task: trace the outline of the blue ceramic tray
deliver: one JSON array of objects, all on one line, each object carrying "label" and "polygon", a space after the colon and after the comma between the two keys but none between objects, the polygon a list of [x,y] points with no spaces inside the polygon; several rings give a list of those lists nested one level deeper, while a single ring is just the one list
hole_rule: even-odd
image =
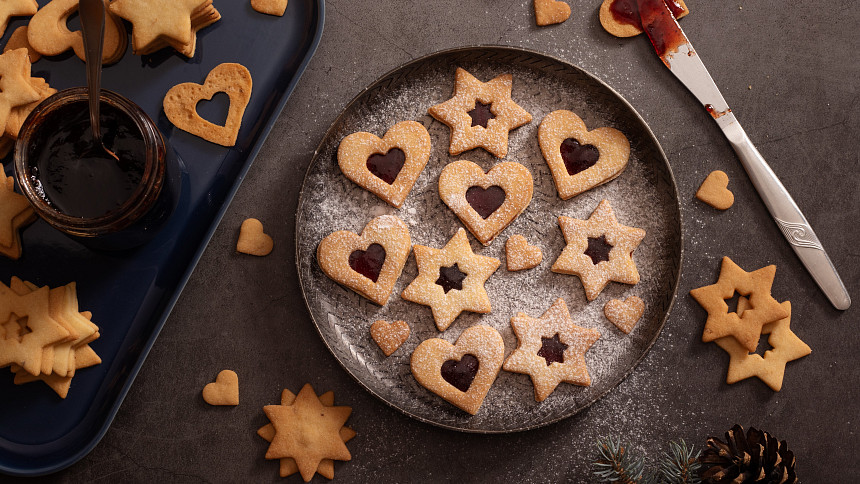
[{"label": "blue ceramic tray", "polygon": [[[130,251],[111,253],[90,251],[39,221],[23,231],[23,256],[18,262],[0,258],[0,280],[7,284],[13,275],[34,283],[54,287],[76,280],[81,310],[91,310],[102,336],[90,346],[102,357],[102,364],[76,373],[67,398],[62,400],[44,384],[15,385],[10,371],[0,371],[0,472],[15,475],[44,475],[68,467],[90,452],[105,434],[142,364],[237,189],[320,41],[324,20],[324,0],[291,0],[283,18],[255,13],[247,1],[215,1],[223,19],[199,32],[196,56],[190,60],[166,50],[146,57],[132,55],[130,48],[120,62],[103,70],[103,87],[123,94],[141,106],[155,121],[185,164],[182,196],[175,215],[159,235],[146,246]],[[161,102],[168,89],[179,82],[201,82],[212,68],[225,61],[244,64],[253,76],[253,91],[235,147],[227,149],[174,128],[162,113]],[[33,65],[33,76],[44,77],[57,89],[85,85],[84,63],[68,53],[58,58],[44,58]],[[226,117],[227,97],[222,93],[200,109],[201,115],[218,123]],[[7,27],[3,44],[15,28],[27,22],[18,18]],[[6,160],[5,172],[11,175],[12,165]]]}]

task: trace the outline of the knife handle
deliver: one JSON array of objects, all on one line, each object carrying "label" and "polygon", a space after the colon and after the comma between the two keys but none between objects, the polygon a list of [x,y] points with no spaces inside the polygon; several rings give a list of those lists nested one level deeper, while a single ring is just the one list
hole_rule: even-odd
[{"label": "knife handle", "polygon": [[831,261],[810,225],[788,192],[753,144],[733,114],[729,112],[717,119],[718,123],[741,161],[752,182],[781,231],[806,268],[833,305],[840,310],[847,310],[851,303],[850,296]]}]

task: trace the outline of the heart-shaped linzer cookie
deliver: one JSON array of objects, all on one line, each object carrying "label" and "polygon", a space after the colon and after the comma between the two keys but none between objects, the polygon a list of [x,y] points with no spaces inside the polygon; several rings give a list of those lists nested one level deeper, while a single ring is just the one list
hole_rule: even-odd
[{"label": "heart-shaped linzer cookie", "polygon": [[234,406],[239,404],[239,383],[237,374],[231,370],[222,370],[217,376],[215,382],[210,383],[205,386],[202,393],[203,398],[209,405],[230,405]]},{"label": "heart-shaped linzer cookie", "polygon": [[547,115],[541,123],[538,132],[540,148],[553,176],[560,198],[565,200],[609,181],[620,175],[627,165],[630,152],[630,144],[624,134],[614,128],[604,127],[589,131],[581,118],[571,111],[558,110]]},{"label": "heart-shaped linzer cookie", "polygon": [[[252,80],[250,72],[243,65],[232,63],[224,63],[215,67],[207,76],[203,85],[192,83],[183,83],[170,88],[163,101],[163,108],[168,118],[176,127],[214,143],[229,147],[235,145],[245,109],[250,99],[252,88]],[[195,109],[201,100],[210,100],[217,92],[224,92],[229,96],[230,104],[225,124],[220,126],[201,118]]]},{"label": "heart-shaped linzer cookie", "polygon": [[344,138],[339,145],[337,157],[339,165],[345,176],[357,184],[370,191],[396,208],[400,208],[429,159],[431,147],[431,142],[429,134],[424,126],[414,121],[404,121],[391,126],[382,139],[368,132],[356,132]]},{"label": "heart-shaped linzer cookie", "polygon": [[273,241],[271,237],[264,233],[262,223],[258,220],[254,218],[249,218],[243,222],[240,229],[240,233],[236,248],[237,252],[258,256],[264,256],[269,254],[273,248]]},{"label": "heart-shaped linzer cookie", "polygon": [[371,336],[386,356],[390,356],[407,340],[410,334],[410,329],[408,324],[404,321],[400,320],[389,323],[387,321],[379,320],[371,324],[370,331]]},{"label": "heart-shaped linzer cookie", "polygon": [[477,325],[469,328],[463,332],[454,345],[443,339],[435,338],[423,341],[414,351],[411,358],[411,368],[413,375],[420,384],[452,404],[473,415],[477,413],[484,399],[497,376],[504,360],[504,343],[497,330],[485,325]]},{"label": "heart-shaped linzer cookie", "polygon": [[614,324],[620,330],[626,334],[630,333],[638,321],[642,317],[645,308],[644,301],[640,298],[636,296],[630,296],[624,301],[613,299],[607,302],[604,307],[604,313],[608,320]]},{"label": "heart-shaped linzer cookie", "polygon": [[727,173],[717,170],[710,173],[706,178],[696,193],[696,198],[719,210],[725,210],[731,207],[734,201],[734,194],[727,188],[729,180]]},{"label": "heart-shaped linzer cookie", "polygon": [[328,277],[380,305],[385,305],[402,270],[411,249],[411,240],[407,226],[398,217],[391,215],[383,215],[373,219],[364,228],[360,236],[350,231],[340,231],[330,234],[321,241],[317,250],[317,257],[320,267]]},{"label": "heart-shaped linzer cookie", "polygon": [[571,8],[567,3],[557,0],[534,0],[534,7],[537,26],[543,26],[561,23],[567,20],[571,13]]},{"label": "heart-shaped linzer cookie", "polygon": [[513,162],[504,162],[494,166],[487,174],[476,164],[467,160],[460,160],[446,166],[440,174],[438,185],[440,198],[451,209],[482,244],[487,245],[527,207],[532,199],[533,187],[533,178],[526,166]]},{"label": "heart-shaped linzer cookie", "polygon": [[528,244],[526,238],[519,234],[515,234],[508,238],[505,245],[507,271],[517,271],[531,269],[542,263],[542,252],[539,247]]}]

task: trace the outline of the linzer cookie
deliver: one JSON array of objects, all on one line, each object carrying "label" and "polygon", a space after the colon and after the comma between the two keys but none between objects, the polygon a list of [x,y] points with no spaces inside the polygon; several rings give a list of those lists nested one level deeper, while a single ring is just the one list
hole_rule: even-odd
[{"label": "linzer cookie", "polygon": [[0,177],[0,255],[15,260],[21,257],[22,251],[20,232],[21,228],[36,220],[36,215],[26,198],[14,191],[14,179],[10,177]]},{"label": "linzer cookie", "polygon": [[542,154],[550,169],[560,198],[565,200],[612,180],[618,176],[627,167],[630,151],[630,144],[624,134],[614,128],[604,127],[588,131],[582,119],[574,113],[566,110],[559,110],[551,113],[544,118],[538,129],[538,138]]},{"label": "linzer cookie", "polygon": [[[606,31],[617,37],[631,37],[642,33],[641,22],[639,15],[637,0],[603,0],[599,12],[599,17],[601,24]],[[686,6],[684,0],[668,0],[664,2],[672,11],[675,18],[680,18],[685,16],[690,12]]]},{"label": "linzer cookie", "polygon": [[[72,49],[81,60],[85,60],[85,52],[81,31],[71,31],[68,27],[69,18],[78,13],[78,0],[53,0],[38,11],[29,22],[27,33],[27,40],[32,48],[43,56],[55,56]],[[111,64],[120,60],[125,53],[127,46],[127,34],[123,21],[109,10],[110,0],[104,0],[106,11],[104,29],[104,44],[102,56],[102,64]]]},{"label": "linzer cookie", "polygon": [[446,165],[439,177],[438,187],[440,198],[458,217],[482,244],[489,245],[501,231],[516,219],[531,202],[533,191],[533,179],[528,169],[521,164],[513,162],[505,162],[495,165],[487,174],[476,164],[466,159]]},{"label": "linzer cookie", "polygon": [[3,0],[0,4],[0,37],[4,34],[9,22],[12,17],[25,16],[31,16],[38,12],[39,6],[36,0]]},{"label": "linzer cookie", "polygon": [[543,256],[540,247],[529,244],[526,238],[520,234],[516,234],[507,239],[505,246],[506,260],[507,271],[518,271],[531,269],[539,265],[543,261]]},{"label": "linzer cookie", "polygon": [[340,231],[332,233],[321,241],[317,250],[317,259],[321,269],[328,277],[380,305],[385,305],[402,270],[411,249],[411,240],[407,226],[398,218],[392,215],[383,215],[372,220],[365,226],[360,236],[350,231]]},{"label": "linzer cookie", "polygon": [[370,191],[396,208],[400,208],[420,175],[430,157],[431,141],[429,134],[424,126],[414,121],[404,121],[396,124],[389,129],[382,138],[366,132],[353,133],[343,139],[339,145],[337,157],[340,168],[345,176],[360,186]]},{"label": "linzer cookie", "polygon": [[457,68],[453,97],[445,102],[432,106],[428,111],[433,117],[451,127],[449,154],[456,155],[475,148],[482,147],[500,159],[507,155],[509,131],[532,121],[532,116],[511,99],[513,77],[509,74],[503,74],[484,84],[462,68]]}]

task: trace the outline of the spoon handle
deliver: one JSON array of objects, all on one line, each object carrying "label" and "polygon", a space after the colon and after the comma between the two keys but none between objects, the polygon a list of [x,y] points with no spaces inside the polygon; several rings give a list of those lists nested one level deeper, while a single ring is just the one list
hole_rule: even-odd
[{"label": "spoon handle", "polygon": [[82,30],[87,72],[87,84],[89,92],[89,110],[95,139],[101,139],[99,111],[100,107],[100,93],[103,40],[105,21],[105,6],[102,0],[79,0],[79,14]]}]

